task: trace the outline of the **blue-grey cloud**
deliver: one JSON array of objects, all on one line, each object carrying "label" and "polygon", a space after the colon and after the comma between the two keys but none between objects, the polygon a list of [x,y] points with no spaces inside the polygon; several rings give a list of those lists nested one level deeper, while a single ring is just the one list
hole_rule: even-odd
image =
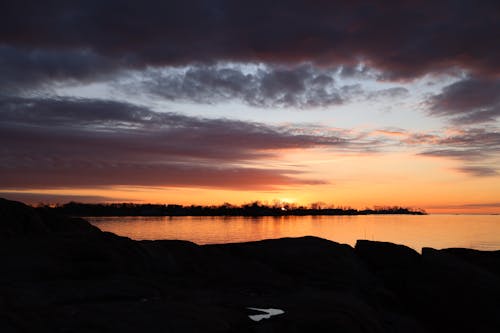
[{"label": "blue-grey cloud", "polygon": [[471,124],[478,123],[493,122],[500,117],[500,79],[488,79],[468,78],[452,84],[444,88],[442,92],[432,97],[429,102],[431,115],[449,117],[455,124]]},{"label": "blue-grey cloud", "polygon": [[46,49],[16,48],[9,46],[0,44],[0,95],[16,95],[30,92],[33,90],[50,87],[54,84],[60,82],[71,83],[71,81],[79,83],[91,82],[108,78],[109,75],[114,75],[123,63],[118,59],[113,60],[100,56],[88,49],[78,49],[60,50]]},{"label": "blue-grey cloud", "polygon": [[307,63],[296,66],[265,66],[247,65],[250,69],[240,64],[219,64],[210,66],[199,65],[182,68],[154,69],[129,75],[131,79],[117,85],[119,89],[124,89],[131,94],[138,93],[145,93],[163,98],[172,101],[185,101],[211,104],[233,100],[237,100],[252,106],[280,108],[292,107],[304,109],[309,108],[334,106],[346,103],[354,99],[358,100],[391,99],[406,97],[409,93],[407,89],[399,86],[385,89],[371,91],[363,88],[362,84],[338,84],[336,80],[341,69],[337,68],[320,68]]},{"label": "blue-grey cloud", "polygon": [[348,96],[342,89],[335,84],[335,70],[320,70],[310,65],[302,65],[297,67],[269,66],[246,73],[241,68],[217,66],[200,66],[190,67],[181,72],[151,70],[142,76],[142,83],[133,82],[128,89],[143,91],[171,100],[184,100],[202,103],[215,103],[230,100],[239,100],[252,106],[269,107],[296,107],[301,108],[336,105],[343,103]]}]

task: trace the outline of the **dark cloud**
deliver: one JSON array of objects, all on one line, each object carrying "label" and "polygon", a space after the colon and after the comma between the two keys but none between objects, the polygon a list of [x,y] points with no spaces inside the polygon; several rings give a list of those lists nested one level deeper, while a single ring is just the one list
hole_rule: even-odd
[{"label": "dark cloud", "polygon": [[303,0],[269,1],[257,0],[244,2],[225,0],[210,1],[190,0],[179,2],[148,0],[139,2],[124,0],[99,1],[85,0],[70,1],[52,0],[42,2],[33,1],[5,1],[0,4],[0,43],[18,48],[57,50],[89,50],[101,56],[112,59],[127,59],[127,64],[133,66],[189,64],[193,62],[236,61],[295,63],[310,61],[320,65],[336,63],[351,66],[363,61],[385,72],[385,77],[390,79],[411,78],[431,71],[459,67],[466,68],[481,76],[496,76],[500,73],[498,33],[500,29],[500,6],[498,1],[482,1],[480,5],[473,1],[388,1],[381,3],[353,1],[320,1],[312,2]]},{"label": "dark cloud", "polygon": [[328,146],[347,145],[344,139],[332,135],[319,136],[297,133],[296,129],[268,126],[263,124],[223,119],[204,119],[172,113],[155,112],[145,107],[114,101],[90,99],[74,99],[68,98],[50,99],[6,98],[0,101],[1,126],[3,127],[3,137],[22,139],[22,135],[15,135],[16,131],[27,130],[34,134],[39,132],[45,138],[53,138],[52,147],[57,147],[57,140],[63,137],[73,138],[77,141],[85,137],[92,142],[93,149],[99,149],[98,140],[107,140],[111,142],[123,140],[126,144],[136,149],[138,154],[157,153],[179,154],[195,157],[211,158],[250,159],[256,157],[255,152],[260,151],[278,149],[304,148],[322,145]]},{"label": "dark cloud", "polygon": [[481,123],[495,121],[500,115],[500,79],[489,79],[467,78],[445,87],[441,93],[433,96],[429,102],[431,107],[431,115],[451,117],[452,121],[456,123],[463,124]]},{"label": "dark cloud", "polygon": [[247,73],[242,68],[234,67],[208,66],[198,66],[188,68],[184,71],[163,71],[151,70],[144,75],[141,83],[132,82],[128,89],[133,90],[146,91],[170,100],[187,100],[202,103],[215,103],[228,100],[237,99],[253,106],[268,107],[287,107],[291,106],[302,108],[335,105],[343,102],[345,93],[342,88],[335,85],[334,70],[320,70],[310,65],[303,65],[294,67],[275,66],[260,68]]},{"label": "dark cloud", "polygon": [[333,147],[349,144],[335,136],[303,134],[289,128],[266,126],[261,124],[219,119],[202,119],[175,114],[154,112],[144,107],[118,102],[83,99],[39,99],[5,98],[0,101],[0,187],[19,188],[115,185],[195,186],[266,189],[281,185],[319,183],[298,179],[298,170],[262,169],[251,166],[259,159],[273,157],[275,150],[324,146]]},{"label": "dark cloud", "polygon": [[211,104],[231,100],[238,100],[252,106],[265,107],[290,107],[303,108],[324,107],[341,104],[354,99],[364,99],[371,100],[383,98],[400,98],[408,95],[408,90],[402,87],[396,87],[372,91],[365,90],[360,84],[337,85],[335,78],[338,74],[338,68],[319,68],[306,63],[297,66],[263,65],[220,64],[210,66],[199,65],[185,68],[151,69],[145,72],[131,74],[132,79],[116,84],[119,89],[123,89],[131,94],[144,92],[173,101],[187,101]]},{"label": "dark cloud", "polygon": [[116,60],[112,61],[96,54],[89,50],[75,49],[77,50],[57,50],[35,49],[26,48],[20,49],[3,45],[0,44],[0,94],[21,94],[30,90],[53,84],[59,81],[67,81],[90,82],[99,79],[103,79],[120,68],[120,61]]}]

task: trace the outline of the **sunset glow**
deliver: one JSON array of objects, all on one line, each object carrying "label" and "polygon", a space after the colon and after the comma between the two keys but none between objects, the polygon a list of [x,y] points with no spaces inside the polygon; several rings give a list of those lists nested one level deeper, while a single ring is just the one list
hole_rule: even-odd
[{"label": "sunset glow", "polygon": [[[261,12],[257,3],[250,9],[222,3],[209,9],[195,1],[188,11],[179,10],[174,19],[156,15],[176,12],[176,4],[171,8],[124,11],[118,22],[88,20],[101,10],[83,3],[80,16],[62,4],[59,9],[27,8],[25,18],[35,14],[44,30],[19,19],[0,31],[0,196],[31,203],[98,202],[141,202],[209,205],[280,201],[304,206],[320,201],[328,205],[359,208],[390,205],[421,208],[433,213],[500,213],[500,67],[497,35],[499,20],[487,6],[467,9],[438,5],[406,4],[378,5],[368,10],[361,5],[293,2],[289,18],[275,7]],[[261,24],[256,25],[252,17],[260,17]],[[67,16],[75,17],[73,21],[60,21]],[[399,21],[412,23],[399,27]]]}]

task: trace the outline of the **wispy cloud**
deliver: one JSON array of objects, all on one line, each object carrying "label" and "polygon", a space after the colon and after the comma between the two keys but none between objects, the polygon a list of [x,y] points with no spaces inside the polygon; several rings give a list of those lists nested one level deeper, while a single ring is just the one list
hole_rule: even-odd
[{"label": "wispy cloud", "polygon": [[500,134],[496,127],[489,127],[479,128],[477,127],[464,129],[460,128],[451,128],[447,130],[428,132],[413,132],[402,129],[394,128],[379,129],[368,134],[369,137],[380,138],[385,147],[399,147],[405,149],[412,149],[418,156],[422,156],[451,159],[457,160],[465,164],[455,170],[472,176],[483,177],[492,177],[498,175],[498,163],[500,160]]},{"label": "wispy cloud", "polygon": [[469,160],[476,160],[484,157],[485,153],[480,151],[473,150],[467,149],[463,150],[451,149],[444,149],[434,148],[436,149],[425,150],[418,155],[433,157],[440,157],[457,159],[466,161]]},{"label": "wispy cloud", "polygon": [[424,156],[456,159],[461,161],[465,164],[457,170],[466,174],[479,177],[490,177],[498,175],[498,161],[500,158],[500,133],[494,128],[471,128],[464,130],[454,129],[450,135],[427,134],[423,135],[419,134],[411,134],[404,141],[413,145],[420,145],[423,150],[418,154]]},{"label": "wispy cloud", "polygon": [[484,203],[465,203],[461,204],[441,205],[432,205],[428,206],[428,208],[439,209],[462,209],[466,210],[469,209],[486,209],[490,208],[496,209],[494,208],[500,209],[500,202],[486,202]]},{"label": "wispy cloud", "polygon": [[464,166],[457,169],[457,170],[464,173],[479,177],[489,177],[498,175],[498,173],[496,169],[492,167],[482,166]]}]

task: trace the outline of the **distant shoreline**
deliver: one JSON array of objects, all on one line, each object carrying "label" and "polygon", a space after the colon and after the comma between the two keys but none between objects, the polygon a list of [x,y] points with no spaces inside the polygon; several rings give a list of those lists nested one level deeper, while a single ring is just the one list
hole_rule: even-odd
[{"label": "distant shoreline", "polygon": [[[173,215],[169,214],[165,215],[146,214],[130,215],[129,214],[123,215],[86,215],[68,214],[68,216],[79,217],[85,218],[86,217],[278,217],[313,216],[357,216],[380,215],[430,215],[427,213],[416,213],[410,212],[408,213],[364,213],[342,214],[329,214],[325,213],[315,214],[310,213],[300,214],[269,214],[265,215],[253,214],[244,215],[234,214],[225,214],[221,215],[213,214],[212,215],[206,214],[192,215],[194,214],[181,214]],[[493,214],[486,214],[489,215],[495,215]]]},{"label": "distant shoreline", "polygon": [[291,205],[291,204],[269,206],[255,202],[248,204],[237,206],[226,204],[218,206],[202,206],[198,205],[184,206],[180,205],[138,204],[127,203],[111,204],[94,204],[76,203],[72,202],[63,205],[59,205],[54,207],[44,206],[44,208],[60,214],[83,217],[126,216],[230,216],[257,217],[304,216],[344,216],[367,215],[426,215],[427,213],[421,209],[415,209],[396,206],[388,207],[376,207],[372,209],[366,209],[360,210],[348,207],[307,207]]}]

